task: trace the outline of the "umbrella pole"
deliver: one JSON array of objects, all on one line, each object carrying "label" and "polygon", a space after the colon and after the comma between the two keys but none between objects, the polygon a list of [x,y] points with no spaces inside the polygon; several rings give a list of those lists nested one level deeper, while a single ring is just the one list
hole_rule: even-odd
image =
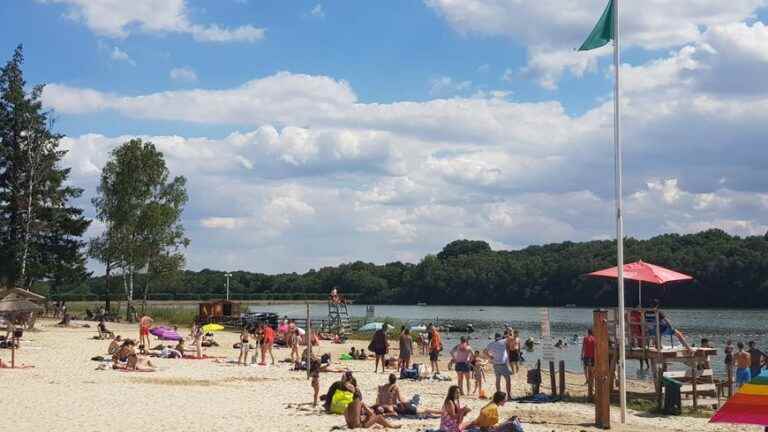
[{"label": "umbrella pole", "polygon": [[638,294],[638,307],[641,308],[642,308],[642,281],[638,281],[639,285]]}]

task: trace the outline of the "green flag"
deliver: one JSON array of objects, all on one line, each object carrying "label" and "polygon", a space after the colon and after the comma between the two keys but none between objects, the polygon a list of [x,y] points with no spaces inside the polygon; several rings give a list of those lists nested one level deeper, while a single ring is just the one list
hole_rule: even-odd
[{"label": "green flag", "polygon": [[609,0],[609,2],[596,25],[586,40],[578,50],[581,51],[585,51],[599,48],[607,44],[611,40],[613,39],[615,29],[614,20],[614,0]]}]

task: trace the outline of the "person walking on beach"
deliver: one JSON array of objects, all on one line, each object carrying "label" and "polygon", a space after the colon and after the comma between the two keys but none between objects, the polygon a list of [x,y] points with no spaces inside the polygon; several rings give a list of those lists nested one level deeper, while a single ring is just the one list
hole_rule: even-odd
[{"label": "person walking on beach", "polygon": [[508,361],[507,344],[505,339],[498,333],[495,336],[495,341],[489,344],[484,351],[485,355],[490,358],[493,364],[494,373],[496,377],[495,381],[496,385],[496,392],[501,391],[501,379],[504,378],[506,386],[506,392],[508,397],[510,397],[511,391],[511,375],[512,373]]},{"label": "person walking on beach", "polygon": [[470,364],[473,358],[473,352],[466,336],[462,336],[459,343],[451,350],[451,354],[457,376],[459,389],[461,395],[465,395],[464,388],[464,382],[466,382],[466,392],[469,393],[470,389],[470,373],[471,369]]},{"label": "person walking on beach", "polygon": [[139,345],[143,345],[148,348],[150,343],[149,335],[149,331],[153,321],[151,317],[147,315],[143,315],[139,321]]},{"label": "person walking on beach", "polygon": [[581,356],[586,383],[590,382],[595,364],[595,353],[596,341],[591,328],[588,328],[586,337],[585,335],[582,342]]},{"label": "person walking on beach", "polygon": [[386,330],[387,324],[383,324],[381,328],[375,331],[373,335],[368,349],[374,352],[375,356],[375,373],[378,372],[378,367],[380,361],[381,363],[382,373],[385,373],[386,366],[385,363],[385,357],[389,348],[389,343],[387,339]]},{"label": "person walking on beach", "polygon": [[410,335],[410,330],[406,327],[400,335],[399,344],[399,354],[400,370],[406,369],[410,368],[411,357],[413,353],[413,341]]},{"label": "person walking on beach", "polygon": [[750,355],[750,367],[751,377],[756,377],[761,374],[761,371],[764,364],[768,362],[768,356],[763,352],[757,348],[754,341],[749,341],[748,344],[749,349],[747,351]]},{"label": "person walking on beach", "polygon": [[435,375],[440,373],[439,366],[439,355],[443,348],[441,337],[436,327],[432,326],[431,331],[429,343],[429,356],[432,370]]},{"label": "person walking on beach", "polygon": [[736,387],[737,389],[751,380],[751,373],[750,369],[751,365],[751,357],[749,353],[744,350],[744,344],[738,341],[737,345],[738,351],[735,356],[736,372]]}]

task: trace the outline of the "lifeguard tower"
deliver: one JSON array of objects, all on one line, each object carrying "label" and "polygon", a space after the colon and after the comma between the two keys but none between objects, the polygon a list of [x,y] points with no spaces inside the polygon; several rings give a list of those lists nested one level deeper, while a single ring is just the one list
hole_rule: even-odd
[{"label": "lifeguard tower", "polygon": [[349,299],[338,293],[338,291],[335,287],[332,291],[328,301],[328,325],[330,331],[339,335],[347,335],[351,333],[351,322],[348,310]]}]

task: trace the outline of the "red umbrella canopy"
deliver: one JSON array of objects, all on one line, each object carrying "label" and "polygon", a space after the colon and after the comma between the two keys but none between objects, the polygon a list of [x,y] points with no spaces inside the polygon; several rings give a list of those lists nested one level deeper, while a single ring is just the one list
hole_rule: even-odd
[{"label": "red umbrella canopy", "polygon": [[[652,264],[646,263],[642,261],[625,264],[623,268],[624,272],[623,274],[625,279],[647,282],[655,284],[663,284],[667,282],[689,280],[693,280],[692,276],[684,274]],[[612,267],[587,274],[587,276],[591,276],[617,278],[618,276],[617,267]]]}]

